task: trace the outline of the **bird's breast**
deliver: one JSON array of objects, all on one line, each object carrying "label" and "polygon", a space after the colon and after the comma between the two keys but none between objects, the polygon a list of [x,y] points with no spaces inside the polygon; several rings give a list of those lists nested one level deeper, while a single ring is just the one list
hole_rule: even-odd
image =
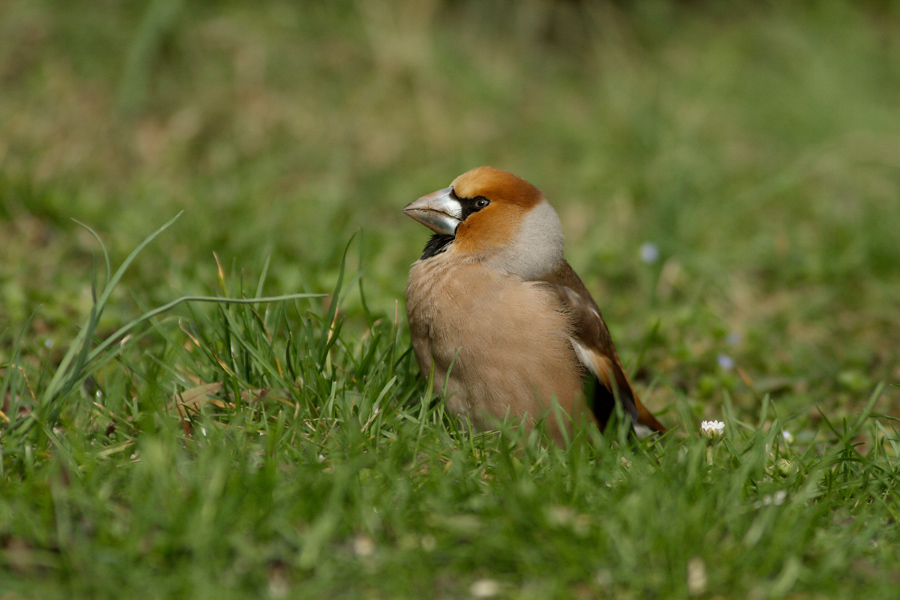
[{"label": "bird's breast", "polygon": [[582,373],[569,340],[571,327],[567,313],[562,310],[557,297],[540,285],[495,270],[482,264],[453,261],[451,255],[440,255],[413,264],[407,291],[407,311],[415,353],[423,374],[427,376],[434,364],[435,388],[448,390],[447,406],[453,412],[469,415],[477,426],[487,427],[491,417],[502,419],[508,412],[515,417],[539,418],[555,399],[571,417],[581,411],[580,395]]}]

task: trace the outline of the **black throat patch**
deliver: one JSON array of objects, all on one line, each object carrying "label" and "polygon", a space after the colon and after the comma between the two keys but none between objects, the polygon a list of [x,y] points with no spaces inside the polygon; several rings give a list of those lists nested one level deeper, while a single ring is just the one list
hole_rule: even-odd
[{"label": "black throat patch", "polygon": [[454,240],[454,236],[442,234],[434,234],[426,245],[420,258],[420,260],[426,260],[443,252],[449,247],[450,243]]}]

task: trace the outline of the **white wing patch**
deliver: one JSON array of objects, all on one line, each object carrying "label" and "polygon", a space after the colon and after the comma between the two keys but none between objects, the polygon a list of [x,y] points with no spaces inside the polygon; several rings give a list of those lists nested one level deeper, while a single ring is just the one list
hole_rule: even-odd
[{"label": "white wing patch", "polygon": [[591,352],[576,340],[569,336],[569,340],[580,362],[595,376],[599,379],[603,380],[607,379],[605,374],[601,375],[598,371],[598,369]]},{"label": "white wing patch", "polygon": [[[599,384],[611,390],[615,384],[614,375],[600,366],[595,359],[595,353],[585,347],[576,340],[570,337],[568,338],[574,350],[579,361],[599,380]],[[637,422],[637,409],[635,405],[633,411],[626,409],[625,412],[630,416],[634,433],[641,439],[655,433],[652,429]],[[619,400],[620,405],[623,400]]]}]

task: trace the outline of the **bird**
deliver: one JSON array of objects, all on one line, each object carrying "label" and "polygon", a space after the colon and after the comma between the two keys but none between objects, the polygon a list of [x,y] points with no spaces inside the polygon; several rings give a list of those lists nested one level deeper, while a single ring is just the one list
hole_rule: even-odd
[{"label": "bird", "polygon": [[[546,415],[547,431],[557,443],[564,444],[575,422],[588,420],[604,431],[619,403],[637,437],[667,431],[640,401],[625,372],[597,303],[564,256],[564,237],[560,219],[539,188],[516,175],[491,166],[481,166],[456,177],[449,187],[427,194],[404,207],[405,213],[434,232],[419,259],[411,266],[406,293],[406,308],[413,350],[422,375],[428,378],[433,373],[435,384],[450,414],[468,418],[477,431],[494,429],[499,422],[513,417],[529,429]],[[566,416],[555,410],[554,401]]]}]

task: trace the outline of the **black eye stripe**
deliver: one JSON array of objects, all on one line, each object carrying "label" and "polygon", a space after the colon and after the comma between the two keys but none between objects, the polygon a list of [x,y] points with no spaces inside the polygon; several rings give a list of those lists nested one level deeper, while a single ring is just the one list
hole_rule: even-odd
[{"label": "black eye stripe", "polygon": [[477,196],[472,198],[465,198],[457,197],[458,200],[462,206],[462,216],[461,220],[465,220],[470,215],[481,210],[490,204],[491,200],[483,196]]}]

